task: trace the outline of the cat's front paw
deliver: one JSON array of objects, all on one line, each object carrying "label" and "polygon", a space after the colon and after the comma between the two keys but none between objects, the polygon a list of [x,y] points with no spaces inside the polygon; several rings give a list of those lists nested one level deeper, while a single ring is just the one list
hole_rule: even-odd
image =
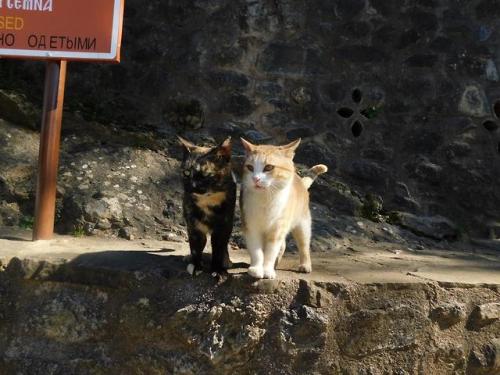
[{"label": "cat's front paw", "polygon": [[312,268],[311,264],[302,264],[298,266],[298,271],[302,273],[310,273],[312,272]]},{"label": "cat's front paw", "polygon": [[248,268],[248,274],[253,277],[255,278],[262,279],[264,276],[263,268],[261,267],[256,266],[252,266]]},{"label": "cat's front paw", "polygon": [[192,276],[197,276],[203,272],[195,267],[197,266],[193,265],[195,264],[190,263],[189,265],[188,263],[187,269],[186,269],[188,273]]},{"label": "cat's front paw", "polygon": [[191,263],[189,264],[188,264],[187,268],[187,272],[192,276],[194,275],[195,271],[195,265]]},{"label": "cat's front paw", "polygon": [[273,267],[269,269],[264,269],[264,278],[267,279],[275,279],[276,277],[276,272]]}]

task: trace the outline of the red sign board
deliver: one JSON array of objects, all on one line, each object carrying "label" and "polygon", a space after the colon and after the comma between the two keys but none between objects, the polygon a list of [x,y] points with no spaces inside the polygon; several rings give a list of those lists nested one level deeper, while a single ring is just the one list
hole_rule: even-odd
[{"label": "red sign board", "polygon": [[62,60],[95,60],[119,61],[121,40],[124,0],[0,0],[0,56],[5,57],[49,59]]}]

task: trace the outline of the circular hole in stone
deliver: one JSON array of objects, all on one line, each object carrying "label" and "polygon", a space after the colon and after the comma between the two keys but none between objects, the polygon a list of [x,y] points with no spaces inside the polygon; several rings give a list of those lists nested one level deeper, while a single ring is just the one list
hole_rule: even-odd
[{"label": "circular hole in stone", "polygon": [[338,115],[344,118],[348,118],[352,116],[354,112],[352,109],[345,107],[341,108],[337,111]]},{"label": "circular hole in stone", "polygon": [[361,122],[357,121],[355,121],[351,128],[352,133],[355,138],[356,136],[356,138],[360,136],[363,130],[363,126]]},{"label": "circular hole in stone", "polygon": [[498,124],[492,121],[485,121],[483,124],[484,128],[491,132],[493,132],[497,130],[498,128]]},{"label": "circular hole in stone", "polygon": [[493,107],[494,111],[495,114],[497,118],[500,118],[500,100],[497,100],[494,105]]},{"label": "circular hole in stone", "polygon": [[362,99],[362,94],[361,90],[357,89],[354,89],[352,93],[352,100],[356,103],[360,103]]}]

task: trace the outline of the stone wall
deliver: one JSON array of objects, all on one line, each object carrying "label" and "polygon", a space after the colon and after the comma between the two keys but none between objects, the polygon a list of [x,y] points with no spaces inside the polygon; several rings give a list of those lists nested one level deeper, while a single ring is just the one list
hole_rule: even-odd
[{"label": "stone wall", "polygon": [[[444,215],[456,221],[462,230],[485,236],[485,223],[499,216],[500,140],[498,136],[500,109],[499,73],[500,3],[496,0],[279,0],[219,0],[152,1],[127,0],[122,64],[114,66],[70,63],[66,110],[81,112],[85,118],[127,129],[152,131],[155,137],[169,142],[177,131],[197,141],[226,136],[243,136],[255,142],[285,142],[301,136],[304,141],[296,159],[303,164],[324,163],[331,167],[330,181],[342,181],[358,191],[361,197],[368,193],[382,196],[386,209],[406,211],[420,215]],[[0,80],[2,88],[23,91],[34,101],[40,103],[43,73],[41,64],[0,61]],[[314,200],[326,200],[336,212],[353,213],[352,207],[332,198],[333,188],[328,185],[315,190]]]},{"label": "stone wall", "polygon": [[[443,375],[447,374],[494,375],[500,372],[500,305],[498,301],[498,286],[426,283],[410,284],[362,284],[287,280],[263,280],[255,283],[244,275],[217,280],[206,274],[193,279],[184,272],[180,257],[160,257],[157,269],[125,271],[115,264],[104,269],[90,266],[92,259],[106,259],[106,253],[85,254],[62,266],[14,258],[0,275],[0,373],[29,375],[90,374],[246,374]],[[132,259],[134,255],[122,253],[119,258]],[[142,257],[157,257],[143,253]]]}]

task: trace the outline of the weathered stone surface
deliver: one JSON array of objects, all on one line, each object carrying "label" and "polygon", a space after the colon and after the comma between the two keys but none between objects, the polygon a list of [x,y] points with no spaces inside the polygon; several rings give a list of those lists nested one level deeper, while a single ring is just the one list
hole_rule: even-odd
[{"label": "weathered stone surface", "polygon": [[11,122],[33,129],[38,129],[41,122],[40,117],[40,112],[24,97],[14,92],[10,92],[5,90],[0,90],[0,117]]},{"label": "weathered stone surface", "polygon": [[430,318],[437,323],[438,323],[441,329],[446,329],[466,319],[466,314],[467,314],[465,305],[457,303],[453,304],[444,304],[437,307],[430,311]]},{"label": "weathered stone surface", "polygon": [[[383,310],[361,310],[352,314],[346,318],[342,325],[343,332],[340,336],[338,341],[343,353],[352,358],[361,358],[383,352],[390,351],[407,350],[416,345],[429,322],[421,312],[409,306],[400,306]],[[394,324],[398,326],[397,330],[392,329]]]},{"label": "weathered stone surface", "polygon": [[484,74],[488,80],[495,82],[499,81],[499,75],[497,67],[495,63],[492,59],[488,59],[485,64],[485,70]]},{"label": "weathered stone surface", "polygon": [[328,317],[312,308],[304,305],[293,309],[284,311],[279,322],[279,341],[282,352],[294,358],[299,356],[299,360],[308,361],[302,365],[309,366],[317,361],[322,351],[325,347],[327,336],[326,331],[329,321]]},{"label": "weathered stone surface", "polygon": [[472,148],[471,147],[467,142],[460,141],[456,141],[447,146],[447,156],[451,159],[455,158],[456,157],[462,157],[466,156],[470,153]]},{"label": "weathered stone surface", "polygon": [[304,66],[304,52],[300,47],[286,44],[271,44],[264,50],[260,59],[260,64],[263,70],[268,72],[283,73],[300,73]]},{"label": "weathered stone surface", "polygon": [[398,212],[397,214],[398,220],[400,225],[418,234],[439,240],[446,239],[452,239],[457,237],[458,233],[456,225],[451,221],[445,217],[437,216],[430,217],[428,216],[418,216],[404,212]]},{"label": "weathered stone surface", "polygon": [[325,204],[336,207],[337,214],[356,215],[362,206],[361,200],[358,194],[350,189],[348,186],[342,184],[316,181],[316,186],[311,192],[313,199],[324,202]]},{"label": "weathered stone surface", "polygon": [[337,60],[343,60],[348,61],[354,63],[364,63],[375,62],[380,63],[388,60],[388,56],[382,51],[374,47],[369,46],[365,45],[350,45],[352,46],[341,47],[337,49],[335,55]]},{"label": "weathered stone surface", "polygon": [[342,19],[349,19],[357,15],[365,8],[366,4],[366,0],[351,0],[353,1],[345,0],[337,0],[336,3],[336,7],[337,15]]},{"label": "weathered stone surface", "polygon": [[223,369],[228,366],[227,371],[231,368],[237,368],[248,362],[254,348],[258,343],[266,331],[259,323],[260,319],[256,317],[257,311],[252,311],[242,304],[241,300],[236,296],[229,305],[223,304],[208,305],[204,304],[187,306],[177,311],[172,318],[170,323],[174,330],[180,328],[177,339],[187,346],[191,346],[194,355],[199,354],[208,359],[210,364]]},{"label": "weathered stone surface", "polygon": [[303,87],[299,87],[291,91],[290,95],[294,102],[300,105],[304,105],[310,103],[312,99],[311,94],[307,88]]},{"label": "weathered stone surface", "polygon": [[[75,64],[69,77],[64,119],[58,211],[58,230],[68,232],[93,225],[92,233],[102,232],[117,235],[121,227],[135,227],[142,236],[161,238],[169,233],[185,234],[181,215],[161,216],[166,198],[180,203],[179,183],[175,169],[183,156],[173,140],[176,133],[206,145],[232,135],[237,153],[242,151],[237,139],[242,135],[257,143],[284,143],[299,136],[307,139],[297,151],[296,160],[305,165],[329,163],[330,175],[361,197],[373,192],[381,196],[391,209],[451,217],[470,236],[485,236],[483,223],[491,217],[499,217],[500,197],[494,189],[500,184],[497,133],[494,105],[498,97],[498,37],[495,23],[498,1],[478,0],[471,2],[422,0],[406,2],[372,0],[298,1],[211,1],[152,2],[145,7],[139,0],[130,0],[126,4],[122,63],[113,66]],[[20,219],[32,216],[38,135],[27,131],[26,121],[16,116],[32,107],[40,113],[44,70],[41,63],[0,60],[0,85],[10,104],[14,95],[16,104],[0,116],[11,119],[15,124],[0,123],[0,201],[19,206]],[[89,224],[81,211],[99,190],[108,190],[117,196],[124,214],[121,220],[104,219]],[[119,169],[121,160],[132,160],[130,150],[148,150],[157,163],[152,181]],[[315,203],[329,191],[328,206],[330,216],[340,211],[355,213],[356,199],[338,191],[332,182],[317,194],[311,189]],[[70,165],[86,158],[99,163],[106,174],[95,168],[91,174]],[[411,188],[411,196],[395,196],[394,181],[401,181]],[[19,220],[7,206],[0,209],[4,224],[16,224]],[[340,108],[349,108],[348,117],[338,115]]]},{"label": "weathered stone surface", "polygon": [[305,281],[306,280],[300,280],[299,285],[298,297],[302,304],[313,307],[319,308],[323,307],[328,307],[332,302],[332,295],[326,289],[316,286],[314,283]]},{"label": "weathered stone surface", "polygon": [[16,202],[10,203],[4,201],[0,201],[0,225],[7,226],[14,226],[19,224],[21,217],[20,209],[18,204]]},{"label": "weathered stone surface", "polygon": [[122,227],[121,229],[120,227],[119,233],[118,233],[120,237],[129,240],[135,240],[133,239],[137,238],[137,231],[135,228],[129,227]]},{"label": "weathered stone surface", "polygon": [[442,167],[436,164],[427,161],[423,161],[417,165],[415,172],[417,177],[422,180],[429,182],[433,184],[437,184],[440,182],[443,171]]},{"label": "weathered stone surface", "polygon": [[226,91],[235,90],[241,90],[245,89],[249,85],[249,81],[248,77],[243,74],[237,72],[227,71],[215,71],[208,74],[208,80],[210,84],[214,89],[221,90],[228,90]]},{"label": "weathered stone surface", "polygon": [[118,199],[116,198],[104,198],[90,201],[84,206],[84,211],[87,220],[93,222],[97,222],[104,219],[118,221],[122,219],[123,211]]},{"label": "weathered stone surface", "polygon": [[[492,324],[486,329],[471,332],[459,323],[443,332],[427,317],[432,316],[429,306],[486,304],[497,298],[498,289],[492,286],[441,286],[437,283],[414,281],[407,283],[358,283],[346,281],[316,281],[316,277],[337,280],[338,275],[320,273],[307,275],[307,282],[292,272],[279,271],[280,279],[257,281],[240,272],[214,277],[208,272],[192,277],[187,274],[182,256],[165,254],[169,249],[154,250],[141,241],[136,242],[140,249],[123,251],[129,243],[105,240],[102,248],[109,251],[83,252],[66,262],[44,263],[43,272],[36,273],[42,262],[13,259],[5,270],[0,272],[0,367],[7,374],[66,374],[207,373],[224,374],[243,373],[330,374],[355,374],[379,371],[412,374],[416,365],[422,367],[431,375],[446,374],[450,368],[460,371],[474,368],[475,358],[467,356],[470,350],[477,352],[482,371],[496,369],[498,351],[495,346],[500,326]],[[57,241],[46,246],[52,250]],[[110,251],[113,243],[119,251]]]},{"label": "weathered stone surface", "polygon": [[415,67],[433,67],[436,63],[438,59],[438,56],[436,55],[419,54],[409,57],[405,62],[408,66]]},{"label": "weathered stone surface", "polygon": [[252,112],[254,106],[250,99],[246,96],[241,94],[232,94],[223,105],[222,111],[224,111],[239,117],[243,116],[248,115]]},{"label": "weathered stone surface", "polygon": [[476,306],[472,312],[468,323],[470,327],[475,328],[480,328],[484,326],[488,325],[500,319],[500,303],[494,302]]},{"label": "weathered stone surface", "polygon": [[496,0],[482,0],[476,7],[476,14],[479,19],[484,20],[497,19],[500,15],[500,11],[498,7],[500,4],[500,2]]},{"label": "weathered stone surface", "polygon": [[26,259],[13,258],[8,264],[5,270],[6,274],[10,277],[16,278],[35,279],[42,279],[53,273],[56,268],[55,266],[45,261],[37,261]]},{"label": "weathered stone surface", "polygon": [[373,182],[383,183],[385,179],[388,175],[388,171],[383,167],[379,164],[375,162],[364,160],[356,160],[349,165],[346,169],[347,173],[352,176],[359,179],[368,181]]},{"label": "weathered stone surface", "polygon": [[474,85],[471,85],[466,87],[462,94],[459,104],[459,111],[464,114],[474,117],[482,117],[487,116],[489,112],[488,109],[487,99],[482,88]]},{"label": "weathered stone surface", "polygon": [[500,339],[497,338],[492,340],[481,348],[480,350],[474,350],[470,352],[467,370],[467,374],[476,375],[493,375],[497,374],[500,370]]}]

